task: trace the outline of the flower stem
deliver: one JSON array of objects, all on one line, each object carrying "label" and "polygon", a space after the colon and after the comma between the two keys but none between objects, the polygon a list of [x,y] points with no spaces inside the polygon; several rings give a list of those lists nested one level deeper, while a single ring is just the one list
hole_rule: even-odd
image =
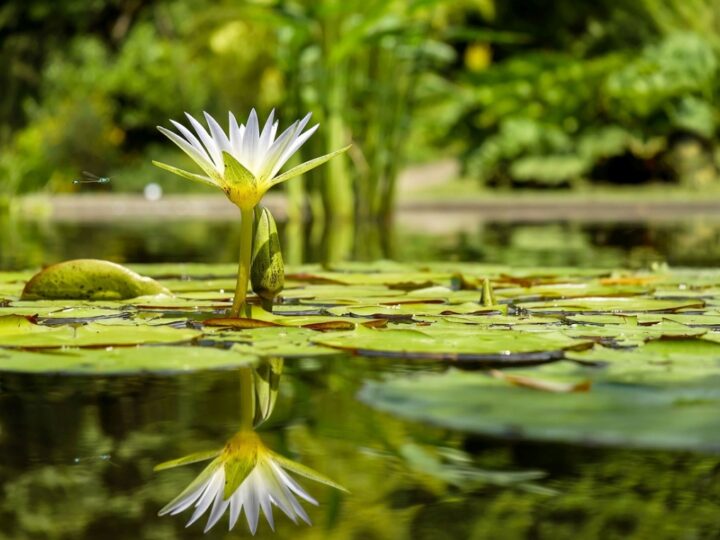
[{"label": "flower stem", "polygon": [[253,233],[254,209],[241,209],[241,222],[240,253],[236,287],[231,314],[232,317],[239,317],[241,312],[245,305],[251,262]]},{"label": "flower stem", "polygon": [[254,418],[255,395],[253,381],[253,368],[245,367],[239,369],[240,381],[240,427],[241,431],[247,431],[252,430]]}]

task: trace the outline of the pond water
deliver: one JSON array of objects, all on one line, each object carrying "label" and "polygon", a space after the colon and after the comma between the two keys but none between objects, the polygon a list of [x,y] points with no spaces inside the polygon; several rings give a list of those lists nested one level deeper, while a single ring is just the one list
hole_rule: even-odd
[{"label": "pond water", "polygon": [[[338,358],[331,361],[306,360],[286,363],[274,413],[259,433],[273,450],[302,461],[348,487],[349,495],[309,481],[302,482],[320,506],[304,505],[314,526],[295,525],[276,510],[276,534],[261,520],[258,538],[415,539],[516,538],[717,538],[720,531],[717,517],[720,500],[720,460],[717,456],[688,453],[596,448],[576,445],[514,441],[479,437],[400,420],[378,412],[354,398],[364,379],[413,368],[354,358]],[[203,536],[204,519],[184,529],[189,515],[157,517],[157,512],[201,471],[202,464],[154,474],[152,467],[160,462],[196,451],[218,448],[237,430],[241,404],[238,376],[233,372],[203,372],[173,377],[89,378],[2,376],[0,466],[3,495],[0,505],[3,538],[106,539],[236,538],[250,536],[242,520],[233,532],[226,533],[226,518]],[[436,464],[438,451],[459,460]],[[424,365],[422,369],[439,369],[437,365]]]},{"label": "pond water", "polygon": [[[579,538],[720,538],[720,457],[717,453],[531,440],[524,440],[511,431],[491,438],[386,413],[359,398],[370,381],[446,372],[446,363],[340,355],[286,359],[277,378],[277,398],[257,430],[264,443],[275,452],[313,468],[347,488],[349,494],[303,478],[300,482],[319,504],[302,503],[313,525],[294,524],[275,508],[275,533],[261,516],[257,532],[258,538],[412,539]],[[119,376],[0,374],[0,538],[109,539],[237,538],[250,536],[243,515],[232,532],[227,533],[227,516],[204,535],[207,514],[185,529],[191,511],[159,517],[157,512],[186,487],[206,465],[201,463],[155,473],[154,465],[195,452],[222,448],[239,428],[249,392],[240,369],[175,375]],[[478,231],[434,238],[400,230],[391,242],[351,249],[358,257],[380,254],[406,260],[477,260],[517,265],[622,266],[642,267],[663,260],[682,265],[705,266],[720,263],[719,228],[706,225],[626,225],[619,227],[576,223],[522,224],[484,224]],[[26,248],[0,251],[5,269],[83,256],[138,262],[180,261],[233,262],[238,234],[232,224],[199,222],[166,229],[145,224],[117,226],[96,225],[22,226],[12,241]],[[322,260],[325,254],[316,247],[311,233],[304,233],[305,245],[300,260]]]},{"label": "pond water", "polygon": [[[622,223],[561,221],[532,222],[510,221],[472,223],[459,229],[432,234],[400,224],[391,229],[376,224],[356,230],[337,224],[325,229],[311,224],[300,226],[279,224],[286,261],[292,264],[326,261],[334,252],[353,260],[375,260],[383,258],[402,261],[451,260],[506,264],[517,266],[596,266],[642,268],[656,262],[666,262],[673,266],[707,267],[720,265],[720,221],[701,219],[675,221]],[[61,260],[91,256],[121,262],[236,262],[239,231],[235,222],[188,219],[169,223],[152,221],[100,223],[57,223],[50,221],[16,221],[0,229],[0,269],[22,269]]]}]

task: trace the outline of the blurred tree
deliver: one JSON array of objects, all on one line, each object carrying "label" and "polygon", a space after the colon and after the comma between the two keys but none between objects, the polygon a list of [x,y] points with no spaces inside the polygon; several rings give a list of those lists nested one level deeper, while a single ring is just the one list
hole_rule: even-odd
[{"label": "blurred tree", "polygon": [[[693,0],[691,11],[684,3],[649,0],[642,2],[602,2],[589,6],[556,1],[545,13],[532,3],[523,5],[534,15],[517,18],[519,6],[512,1],[499,8],[495,24],[525,32],[527,43],[499,45],[493,55],[500,61],[483,70],[457,74],[464,98],[449,129],[455,139],[460,133],[466,140],[465,162],[469,173],[482,181],[498,184],[568,185],[582,178],[636,182],[652,179],[676,179],[691,186],[704,185],[718,178],[718,167],[713,158],[717,146],[720,88],[720,50],[717,33],[720,8],[709,0]],[[549,37],[546,28],[558,29],[551,20],[558,20],[561,31]],[[528,21],[544,21],[548,24],[528,25]],[[677,144],[688,150],[678,153]]]}]

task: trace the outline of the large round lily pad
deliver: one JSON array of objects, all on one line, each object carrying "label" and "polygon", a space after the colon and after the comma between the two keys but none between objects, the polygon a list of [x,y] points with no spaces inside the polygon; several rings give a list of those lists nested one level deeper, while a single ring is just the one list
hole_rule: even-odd
[{"label": "large round lily pad", "polygon": [[720,375],[712,375],[703,385],[674,385],[662,388],[630,382],[624,384],[617,380],[594,383],[588,392],[552,393],[510,384],[505,380],[474,372],[453,371],[443,374],[429,374],[409,379],[395,379],[383,382],[368,382],[359,397],[373,407],[408,418],[450,428],[499,437],[560,441],[594,445],[609,445],[720,451]]}]

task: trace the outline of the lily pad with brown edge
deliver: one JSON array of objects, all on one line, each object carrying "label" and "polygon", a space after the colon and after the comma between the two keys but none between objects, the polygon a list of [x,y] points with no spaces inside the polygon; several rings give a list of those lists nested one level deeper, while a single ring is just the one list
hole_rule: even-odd
[{"label": "lily pad with brown edge", "polygon": [[316,330],[350,330],[359,325],[370,327],[386,326],[387,320],[382,318],[369,319],[334,316],[312,315],[286,315],[279,313],[271,313],[256,305],[251,305],[250,317],[214,317],[203,320],[204,327],[218,327],[237,330],[276,326],[301,327]]},{"label": "lily pad with brown edge", "polygon": [[170,295],[170,291],[151,278],[144,277],[123,266],[108,261],[92,259],[78,259],[58,263],[47,267],[36,274],[26,283],[21,296],[22,300],[49,299],[107,300],[118,300],[162,294]]},{"label": "lily pad with brown edge", "polygon": [[431,327],[420,329],[399,329],[395,327],[387,329],[370,329],[358,326],[354,331],[328,334],[317,337],[313,341],[322,345],[347,351],[364,356],[374,356],[411,359],[484,362],[488,364],[532,364],[551,361],[562,358],[565,350],[583,349],[592,346],[592,342],[573,339],[556,332],[532,333],[501,329],[477,329],[472,332],[433,332]]},{"label": "lily pad with brown edge", "polygon": [[12,372],[69,375],[134,375],[151,373],[156,374],[176,374],[202,370],[228,370],[252,364],[257,361],[257,357],[239,351],[183,346],[141,346],[104,349],[66,349],[59,351],[21,351],[0,349],[0,372]]}]

